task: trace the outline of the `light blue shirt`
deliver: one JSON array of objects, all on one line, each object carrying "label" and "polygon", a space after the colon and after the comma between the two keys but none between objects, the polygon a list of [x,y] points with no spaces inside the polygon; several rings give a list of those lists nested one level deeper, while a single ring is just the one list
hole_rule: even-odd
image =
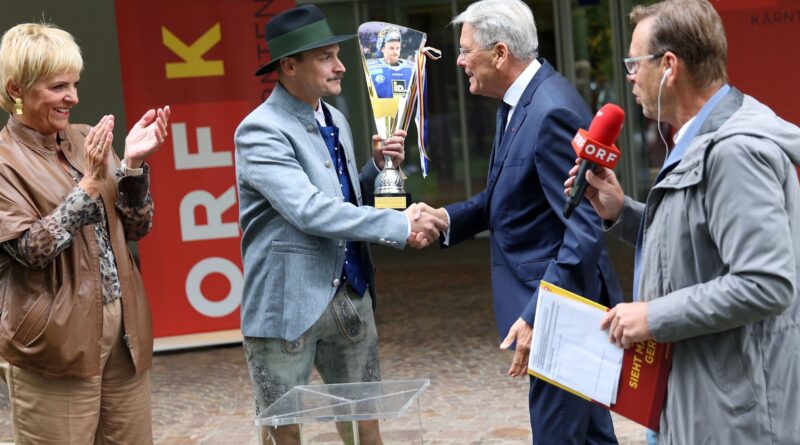
[{"label": "light blue shirt", "polygon": [[510,106],[506,127],[511,120],[514,112],[519,101],[527,86],[541,67],[541,64],[538,60],[534,59],[517,78],[507,90],[503,97],[503,102]]}]

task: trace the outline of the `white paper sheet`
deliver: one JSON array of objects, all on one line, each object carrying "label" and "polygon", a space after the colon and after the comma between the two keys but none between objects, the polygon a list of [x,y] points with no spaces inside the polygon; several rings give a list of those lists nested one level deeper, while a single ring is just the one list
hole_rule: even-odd
[{"label": "white paper sheet", "polygon": [[543,282],[539,290],[528,369],[533,372],[607,406],[615,403],[622,364],[624,350],[609,342],[607,331],[600,330],[600,322],[605,314],[605,310],[583,301],[556,287]]}]

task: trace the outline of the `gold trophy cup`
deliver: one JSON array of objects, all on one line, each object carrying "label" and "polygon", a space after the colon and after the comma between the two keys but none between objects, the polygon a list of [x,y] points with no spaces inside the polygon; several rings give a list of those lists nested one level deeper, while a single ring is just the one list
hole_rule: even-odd
[{"label": "gold trophy cup", "polygon": [[[421,52],[426,40],[426,34],[412,29],[384,22],[367,22],[358,27],[358,35],[364,69],[376,128],[382,144],[399,129],[407,129],[412,112],[417,85],[418,58],[426,56]],[[411,205],[411,196],[404,189],[405,177],[389,156],[386,155],[384,168],[375,179],[373,205],[377,208],[390,208],[402,210]]]}]

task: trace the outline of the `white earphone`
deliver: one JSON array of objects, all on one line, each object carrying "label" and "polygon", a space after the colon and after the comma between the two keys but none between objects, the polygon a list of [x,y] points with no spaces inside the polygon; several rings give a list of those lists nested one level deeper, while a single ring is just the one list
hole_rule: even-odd
[{"label": "white earphone", "polygon": [[660,87],[663,86],[664,83],[669,75],[670,75],[672,71],[671,67],[670,67],[665,70],[665,71],[660,82]]},{"label": "white earphone", "polygon": [[668,157],[670,149],[668,144],[662,133],[661,128],[661,98],[663,87],[668,77],[672,71],[671,67],[668,67],[663,74],[659,85],[657,101],[657,115],[656,119],[657,123],[657,130],[660,137],[666,149],[665,158],[665,164]]}]

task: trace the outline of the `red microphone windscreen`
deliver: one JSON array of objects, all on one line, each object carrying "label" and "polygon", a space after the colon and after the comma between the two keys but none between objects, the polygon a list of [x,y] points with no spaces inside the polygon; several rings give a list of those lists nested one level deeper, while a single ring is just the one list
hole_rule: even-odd
[{"label": "red microphone windscreen", "polygon": [[597,112],[588,129],[589,137],[594,140],[602,144],[610,146],[614,144],[621,130],[624,120],[625,113],[619,106],[609,103],[600,108]]}]

